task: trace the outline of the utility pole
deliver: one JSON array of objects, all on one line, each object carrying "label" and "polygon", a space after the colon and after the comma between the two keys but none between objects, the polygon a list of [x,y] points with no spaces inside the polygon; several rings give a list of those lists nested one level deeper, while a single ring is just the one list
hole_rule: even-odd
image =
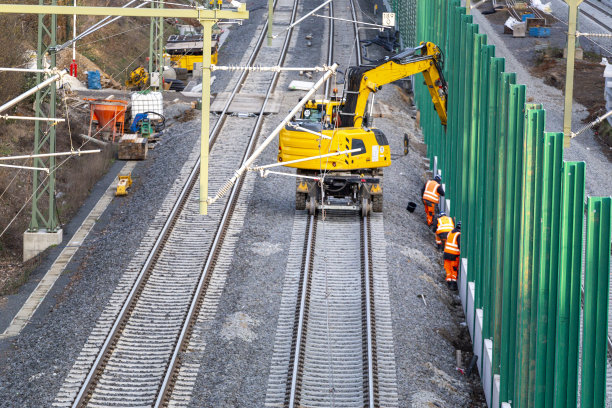
[{"label": "utility pole", "polygon": [[[162,81],[163,67],[164,26],[164,17],[152,17],[150,25],[149,65],[148,69],[151,86],[160,90],[158,91],[163,91]],[[151,2],[151,8],[164,8],[164,0]],[[155,86],[154,84],[153,76],[157,76],[157,81]]]},{"label": "utility pole", "polygon": [[[52,172],[48,175],[35,171],[32,173],[33,183],[33,193],[31,211],[31,218],[28,229],[24,234],[24,247],[23,260],[28,260],[39,252],[35,249],[42,236],[46,243],[45,247],[62,243],[62,230],[58,224],[55,197],[55,177],[54,172],[56,164],[55,156],[38,157],[33,160],[33,167],[47,168]],[[45,58],[48,54],[50,58],[50,67],[54,68],[56,64],[56,55],[54,51],[56,40],[57,15],[47,16],[39,13],[38,18],[37,56],[37,69],[45,69]],[[36,120],[34,127],[34,154],[55,153],[56,145],[56,126],[50,122]],[[57,87],[55,81],[47,87],[36,92],[35,101],[35,118],[56,118],[56,99]],[[37,85],[45,80],[41,72],[36,72],[36,79]],[[52,5],[56,6],[57,0],[52,0]],[[43,0],[39,0],[39,5],[43,5]]]},{"label": "utility pole", "polygon": [[[206,9],[201,7],[184,9],[100,7],[68,6],[56,6],[56,0],[52,0],[52,5],[43,5],[43,0],[39,0],[39,5],[9,4],[0,4],[0,14],[39,14],[38,68],[43,66],[43,55],[49,53],[51,57],[51,66],[55,67],[55,57],[53,50],[56,40],[57,15],[122,16],[154,18],[162,18],[170,17],[177,18],[196,19],[203,25],[203,57],[201,129],[200,184],[200,214],[207,215],[208,183],[208,166],[209,144],[211,38],[213,24],[222,19],[248,19],[249,14],[244,3],[239,3],[235,10],[219,9]],[[34,204],[40,199],[47,197],[49,201],[48,211],[45,215],[37,205],[33,204],[33,220],[28,231],[38,231],[42,223],[48,232],[58,231],[54,198],[55,186],[55,156],[50,156],[47,167],[41,158],[34,161],[36,167],[45,167],[52,170],[45,186],[46,195],[41,192],[37,193],[39,185],[43,182],[34,172]],[[48,89],[37,95],[36,114],[40,117],[55,117],[55,107],[56,87],[52,85]],[[48,144],[50,153],[55,151],[55,131],[53,126],[49,127],[47,132],[42,132],[39,127],[44,121],[36,121],[37,131],[35,135],[35,153],[41,152],[41,147]],[[39,252],[54,244],[48,242],[47,233],[36,237],[34,245]],[[47,116],[42,109],[43,97],[50,97],[51,105]],[[49,46],[43,46],[43,31],[49,34]],[[47,14],[51,15],[51,24],[44,26],[44,18]]]},{"label": "utility pole", "polygon": [[570,146],[572,118],[573,95],[574,77],[575,58],[576,50],[576,35],[577,27],[578,7],[582,2],[584,0],[564,0],[569,6],[567,50],[566,73],[565,98],[564,105],[564,119],[563,123],[564,141],[564,147],[566,148]]}]

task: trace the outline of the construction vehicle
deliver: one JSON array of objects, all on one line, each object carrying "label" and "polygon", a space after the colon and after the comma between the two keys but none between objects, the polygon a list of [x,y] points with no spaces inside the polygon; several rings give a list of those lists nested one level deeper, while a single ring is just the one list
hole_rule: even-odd
[{"label": "construction vehicle", "polygon": [[[378,91],[384,85],[415,74],[422,73],[442,124],[446,126],[447,118],[446,105],[447,85],[442,75],[442,53],[436,45],[429,42],[378,61],[375,66],[359,66],[349,68],[346,73],[344,96],[327,101],[310,101],[305,104],[299,117],[288,123],[279,134],[278,162],[297,169],[296,190],[296,210],[307,210],[313,215],[319,208],[334,209],[356,209],[367,215],[370,211],[381,212],[383,207],[383,168],[391,165],[391,154],[386,136],[381,130],[369,126],[370,118],[366,115],[369,95]],[[323,158],[319,157],[325,154],[341,152],[356,149],[360,150]]]},{"label": "construction vehicle", "polygon": [[128,175],[119,175],[118,177],[119,181],[116,190],[116,196],[126,196],[128,188],[132,185],[131,173],[126,174]]},{"label": "construction vehicle", "polygon": [[[192,34],[190,35],[173,35],[169,36],[166,46],[166,51],[170,56],[171,63],[173,67],[186,69],[191,72],[195,63],[203,63],[203,39],[202,34]],[[218,59],[219,37],[222,30],[218,29],[213,31],[211,42],[211,64],[216,65]]]},{"label": "construction vehicle", "polygon": [[149,81],[149,74],[143,66],[139,66],[139,67],[135,69],[128,74],[128,78],[125,82],[126,87],[130,89],[134,89],[141,90],[145,89],[148,85]]}]

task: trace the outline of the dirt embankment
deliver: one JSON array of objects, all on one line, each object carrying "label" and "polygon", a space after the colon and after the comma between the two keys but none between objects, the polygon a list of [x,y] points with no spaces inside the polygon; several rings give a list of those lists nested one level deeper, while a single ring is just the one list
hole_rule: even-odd
[{"label": "dirt embankment", "polygon": [[[77,43],[77,63],[79,67],[79,79],[85,83],[85,71],[98,69],[114,87],[120,87],[129,71],[139,64],[145,64],[149,49],[149,19],[123,18],[86,37]],[[37,259],[22,263],[22,235],[29,225],[31,215],[32,171],[2,168],[0,172],[0,296],[13,292],[27,280],[29,272],[36,266]],[[106,148],[102,153],[88,156],[56,159],[61,164],[56,173],[56,192],[57,214],[61,224],[67,223],[81,206],[95,183],[107,170],[114,159],[112,148]],[[13,45],[5,47],[0,55],[0,67],[22,67],[27,61],[28,50],[36,50],[37,15],[0,16],[0,43]],[[72,99],[63,100],[64,93],[59,91],[57,101],[57,116],[69,120],[56,126],[56,152],[64,152],[80,148],[84,141],[77,134],[88,132],[89,112]],[[0,156],[31,154],[34,149],[34,123],[29,121],[8,121],[0,119]],[[35,79],[31,74],[11,73],[0,73],[0,105],[35,85]],[[72,16],[58,16],[57,43],[61,44],[72,37]],[[34,96],[2,114],[33,116]],[[57,68],[68,68],[72,59],[71,46],[57,54]],[[101,18],[88,16],[77,18],[77,33],[81,33]],[[99,6],[122,6],[119,0],[94,0],[88,5]],[[43,197],[40,202],[45,214],[48,198]],[[24,160],[16,164],[32,166],[32,160]],[[46,129],[48,124],[43,124],[41,129]]]},{"label": "dirt embankment", "polygon": [[[566,74],[566,60],[563,53],[566,42],[567,26],[552,17],[548,17],[547,22],[550,26],[551,36],[546,38],[536,38],[527,36],[523,38],[513,38],[511,34],[504,34],[507,39],[506,44],[515,52],[515,56],[528,68],[533,76],[540,78],[547,84],[563,91],[565,90]],[[593,52],[585,51],[582,59],[576,59],[575,64],[574,86],[573,93],[574,100],[587,108],[589,113],[584,123],[589,123],[606,112],[604,96],[604,89],[605,85],[603,75],[606,66],[601,65],[602,57],[611,57]],[[605,122],[595,128],[595,132],[601,144],[602,151],[612,160],[612,126]],[[497,12],[487,15],[487,19],[501,32],[504,32],[504,23],[511,15],[505,10],[498,10]]]}]

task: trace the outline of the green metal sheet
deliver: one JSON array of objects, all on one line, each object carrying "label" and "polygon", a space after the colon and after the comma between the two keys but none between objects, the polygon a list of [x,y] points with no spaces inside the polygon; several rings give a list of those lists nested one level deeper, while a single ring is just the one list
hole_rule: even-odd
[{"label": "green metal sheet", "polygon": [[612,219],[611,209],[612,201],[610,197],[589,197],[587,208],[587,226],[585,271],[584,282],[584,304],[582,346],[583,353],[582,362],[582,377],[581,408],[589,408],[604,407],[606,400],[607,337],[608,333],[608,307],[610,264],[611,223]]}]

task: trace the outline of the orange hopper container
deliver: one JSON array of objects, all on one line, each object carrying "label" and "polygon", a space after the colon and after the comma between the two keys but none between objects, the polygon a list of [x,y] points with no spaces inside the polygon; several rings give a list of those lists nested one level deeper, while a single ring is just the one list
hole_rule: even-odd
[{"label": "orange hopper container", "polygon": [[112,133],[112,141],[114,142],[117,135],[120,137],[124,134],[124,126],[126,110],[129,102],[124,100],[114,100],[96,99],[84,98],[90,102],[90,119],[89,136],[93,137],[91,133],[93,121],[97,122],[96,133],[97,134],[104,131],[107,132]]}]

